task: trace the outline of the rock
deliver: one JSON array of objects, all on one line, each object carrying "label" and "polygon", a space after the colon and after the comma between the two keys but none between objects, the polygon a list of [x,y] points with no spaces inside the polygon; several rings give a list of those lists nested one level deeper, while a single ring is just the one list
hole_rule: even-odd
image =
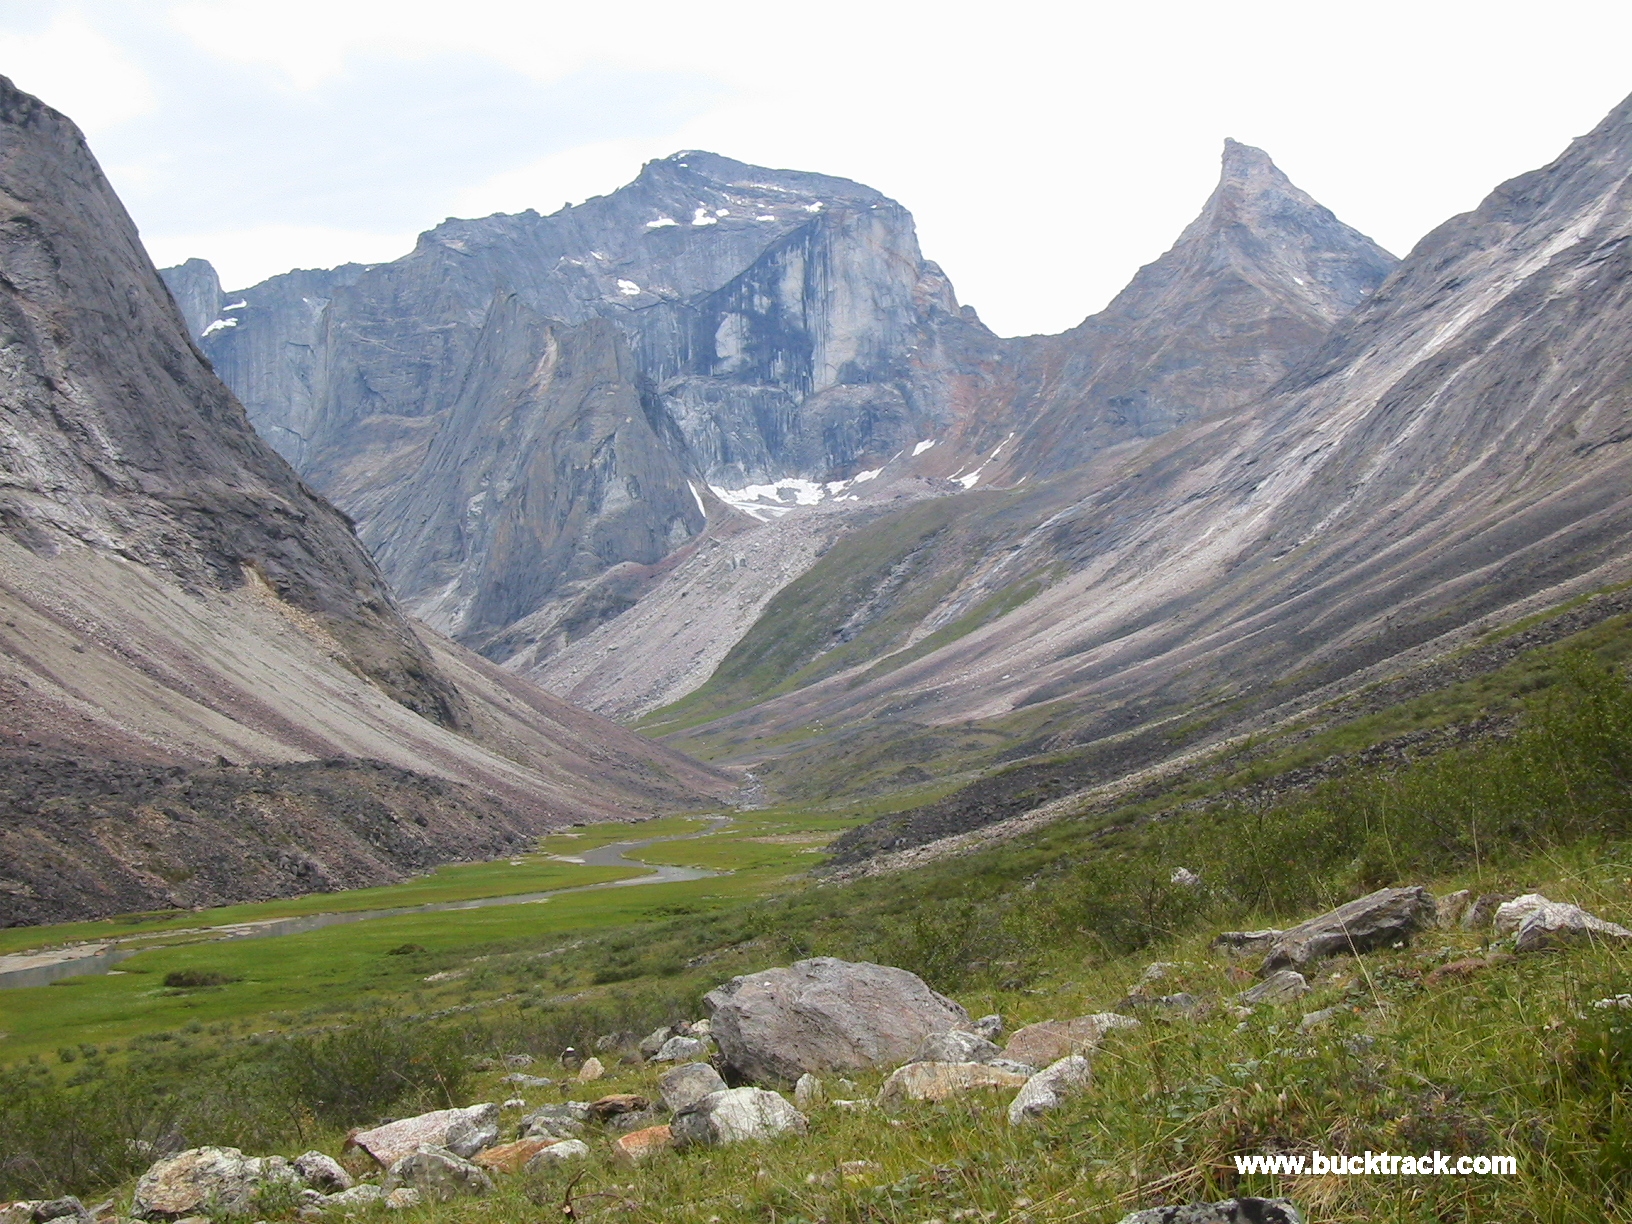
[{"label": "rock", "polygon": [[34,1206],[32,1217],[34,1224],[47,1224],[51,1221],[74,1221],[89,1224],[93,1217],[78,1197],[68,1196],[58,1199],[41,1201]]},{"label": "rock", "polygon": [[381,1201],[386,1210],[405,1210],[417,1207],[421,1204],[421,1196],[417,1190],[411,1187],[403,1186],[382,1195]]},{"label": "rock", "polygon": [[597,1037],[593,1044],[593,1048],[597,1054],[601,1053],[614,1052],[622,1046],[630,1045],[633,1041],[632,1035],[628,1034],[612,1033]]},{"label": "rock", "polygon": [[676,1117],[672,1129],[675,1145],[682,1147],[690,1145],[708,1146],[767,1139],[786,1132],[805,1134],[807,1127],[806,1118],[778,1093],[752,1087],[743,1087],[710,1094]]},{"label": "rock", "polygon": [[502,1058],[502,1062],[505,1067],[516,1070],[532,1066],[535,1061],[534,1056],[524,1053],[505,1054]]},{"label": "rock", "polygon": [[1327,956],[1340,953],[1354,954],[1407,939],[1434,921],[1435,905],[1433,897],[1421,886],[1381,889],[1286,930],[1274,943],[1258,973],[1263,976],[1285,969],[1302,969]]},{"label": "rock", "polygon": [[586,1158],[590,1155],[590,1148],[584,1141],[573,1139],[568,1139],[549,1144],[541,1149],[527,1162],[525,1169],[529,1172],[537,1172],[550,1167]]},{"label": "rock", "polygon": [[1284,933],[1276,928],[1251,931],[1223,931],[1211,941],[1210,947],[1234,956],[1249,956],[1267,952]]},{"label": "rock", "polygon": [[385,1167],[391,1167],[403,1158],[424,1146],[445,1148],[460,1158],[468,1157],[497,1141],[500,1123],[500,1110],[498,1104],[486,1103],[465,1108],[440,1110],[397,1121],[356,1134],[352,1141]]},{"label": "rock", "polygon": [[639,1041],[637,1048],[642,1057],[649,1060],[655,1056],[668,1040],[677,1035],[673,1026],[662,1026]]},{"label": "rock", "polygon": [[794,1090],[794,1103],[796,1108],[803,1112],[808,1110],[825,1102],[825,1091],[822,1081],[814,1075],[807,1073],[796,1082]]},{"label": "rock", "polygon": [[691,1022],[687,1027],[687,1035],[701,1039],[709,1038],[712,1034],[712,1023],[707,1017]]},{"label": "rock", "polygon": [[1089,1061],[1081,1055],[1068,1055],[1028,1078],[1010,1104],[1008,1110],[1008,1120],[1011,1125],[1017,1125],[1058,1107],[1071,1090],[1084,1086],[1091,1080],[1091,1069]]},{"label": "rock", "polygon": [[1026,1077],[981,1063],[969,1062],[912,1062],[897,1069],[885,1081],[878,1094],[878,1104],[886,1107],[895,1106],[907,1101],[939,1101],[968,1090],[984,1088],[1021,1088],[1027,1081]]},{"label": "rock", "polygon": [[658,1154],[672,1149],[676,1146],[670,1125],[660,1125],[623,1135],[612,1142],[612,1157],[621,1164],[631,1166],[642,1164]]},{"label": "rock", "polygon": [[583,1062],[576,1076],[578,1082],[585,1083],[592,1082],[603,1077],[605,1073],[603,1064],[599,1058],[593,1056]]},{"label": "rock", "polygon": [[697,1062],[674,1067],[659,1077],[658,1088],[664,1104],[671,1112],[678,1113],[714,1092],[726,1090],[727,1085],[714,1068],[707,1063]]},{"label": "rock", "polygon": [[183,1216],[209,1206],[222,1214],[246,1215],[254,1210],[256,1194],[265,1186],[286,1185],[293,1190],[299,1186],[299,1178],[281,1157],[253,1158],[234,1148],[206,1147],[185,1151],[152,1165],[138,1181],[133,1200],[133,1214],[146,1219]]},{"label": "rock", "polygon": [[607,1121],[607,1128],[615,1132],[630,1132],[651,1127],[662,1123],[665,1119],[665,1110],[654,1107],[614,1116]]},{"label": "rock", "polygon": [[1541,907],[1553,903],[1540,894],[1530,893],[1511,899],[1499,905],[1493,913],[1492,931],[1495,936],[1503,936],[1515,933],[1525,918]]},{"label": "rock", "polygon": [[1515,946],[1515,952],[1525,953],[1552,947],[1578,943],[1603,942],[1621,943],[1632,939],[1632,930],[1602,919],[1573,904],[1545,901],[1541,905],[1529,910],[1518,925]]},{"label": "rock", "polygon": [[519,1073],[514,1073],[502,1077],[501,1082],[523,1088],[544,1088],[552,1086],[554,1081],[548,1078]]},{"label": "rock", "polygon": [[1177,993],[1149,998],[1129,998],[1130,1005],[1147,1008],[1184,1018],[1194,1016],[1203,1010],[1203,1000],[1187,992]]},{"label": "rock", "polygon": [[360,1183],[346,1190],[325,1196],[322,1205],[326,1209],[356,1210],[368,1207],[381,1202],[385,1193],[379,1185],[368,1183]]},{"label": "rock", "polygon": [[1005,1071],[1028,1078],[1037,1073],[1038,1068],[1033,1065],[1002,1057],[990,1060],[986,1065],[994,1069]]},{"label": "rock", "polygon": [[977,1034],[995,1043],[1005,1033],[1003,1018],[997,1014],[988,1014],[962,1027],[967,1031]]},{"label": "rock", "polygon": [[1331,1007],[1304,1014],[1301,1018],[1297,1029],[1301,1033],[1306,1033],[1331,1021],[1341,1010],[1337,1007]]},{"label": "rock", "polygon": [[489,1148],[477,1154],[471,1162],[487,1170],[507,1173],[516,1173],[526,1166],[542,1150],[563,1141],[545,1137],[532,1137]]},{"label": "rock", "polygon": [[926,1038],[912,1057],[911,1062],[986,1063],[1001,1055],[1002,1051],[989,1040],[975,1033],[962,1030],[951,1030],[943,1033],[933,1034]]},{"label": "rock", "polygon": [[492,1180],[482,1168],[446,1147],[427,1144],[402,1157],[391,1165],[381,1186],[388,1200],[393,1191],[404,1188],[415,1190],[419,1202],[449,1202],[461,1196],[488,1194],[494,1189]]},{"label": "rock", "polygon": [[1515,899],[1514,894],[1500,893],[1481,894],[1463,916],[1461,923],[1464,929],[1479,930],[1490,926],[1496,913],[1502,905]]},{"label": "rock", "polygon": [[296,1157],[291,1163],[292,1168],[305,1185],[326,1193],[341,1192],[351,1189],[355,1180],[336,1160],[323,1153],[313,1150]]},{"label": "rock", "polygon": [[1202,882],[1201,876],[1183,867],[1178,867],[1170,874],[1170,883],[1181,887],[1190,888],[1198,887]]},{"label": "rock", "polygon": [[652,1056],[651,1061],[688,1061],[707,1057],[709,1044],[704,1040],[690,1036],[676,1036],[671,1038]]},{"label": "rock", "polygon": [[1293,970],[1280,970],[1270,975],[1261,982],[1236,996],[1239,1003],[1247,1005],[1268,1004],[1277,1004],[1295,999],[1307,993],[1311,989],[1303,975]]},{"label": "rock", "polygon": [[502,1109],[506,1110],[521,1109],[527,1107],[527,1100],[518,1097],[506,1099],[502,1104]]},{"label": "rock", "polygon": [[1119,1224],[1304,1224],[1303,1217],[1289,1200],[1243,1197],[1211,1204],[1201,1203],[1151,1208],[1131,1213],[1123,1217]]},{"label": "rock", "polygon": [[648,1098],[635,1094],[613,1094],[601,1098],[588,1105],[588,1114],[590,1119],[597,1122],[604,1122],[611,1118],[622,1114],[649,1110],[651,1103]]},{"label": "rock", "polygon": [[801,1074],[896,1065],[911,1057],[926,1037],[970,1022],[964,1008],[931,990],[919,977],[898,968],[822,957],[735,978],[705,995],[715,1039],[726,1061],[748,1080],[794,1082]]},{"label": "rock", "polygon": [[590,1106],[583,1102],[570,1101],[542,1107],[522,1119],[520,1125],[522,1138],[541,1138],[563,1140],[577,1137],[590,1119]]},{"label": "rock", "polygon": [[1050,1020],[1022,1027],[1011,1036],[1004,1050],[1004,1056],[1010,1060],[1035,1066],[1045,1067],[1071,1054],[1092,1050],[1101,1042],[1105,1034],[1113,1029],[1138,1027],[1140,1021],[1113,1013],[1098,1013],[1066,1021]]},{"label": "rock", "polygon": [[1475,897],[1471,890],[1463,889],[1438,898],[1435,905],[1435,924],[1441,928],[1453,928],[1459,925],[1474,904]]},{"label": "rock", "polygon": [[34,1208],[38,1205],[38,1201],[28,1200],[20,1200],[0,1204],[0,1224],[32,1224]]},{"label": "rock", "polygon": [[1154,962],[1146,967],[1139,980],[1129,993],[1131,995],[1152,993],[1150,988],[1156,983],[1168,979],[1174,971],[1181,967],[1175,962]]}]

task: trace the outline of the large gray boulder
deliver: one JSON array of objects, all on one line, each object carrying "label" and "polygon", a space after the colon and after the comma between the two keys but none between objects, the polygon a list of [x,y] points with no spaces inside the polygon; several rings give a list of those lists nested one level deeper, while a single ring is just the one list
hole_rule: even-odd
[{"label": "large gray boulder", "polygon": [[1271,947],[1259,971],[1262,976],[1284,969],[1302,970],[1330,955],[1359,953],[1404,940],[1436,922],[1435,898],[1420,886],[1404,888],[1384,888],[1284,931]]},{"label": "large gray boulder", "polygon": [[724,1058],[742,1077],[757,1082],[793,1082],[806,1072],[860,1070],[901,1064],[913,1056],[926,1037],[970,1023],[968,1013],[957,1003],[937,993],[915,975],[899,968],[827,958],[817,958],[736,978],[703,997],[711,1013],[712,1034]]},{"label": "large gray boulder", "polygon": [[1304,1224],[1302,1215],[1289,1200],[1244,1197],[1213,1203],[1198,1203],[1152,1208],[1129,1213],[1118,1224]]},{"label": "large gray boulder", "polygon": [[1090,1081],[1091,1069],[1088,1059],[1080,1055],[1071,1055],[1061,1059],[1030,1077],[1011,1102],[1007,1112],[1010,1125],[1018,1125],[1057,1108],[1071,1091],[1086,1085]]},{"label": "large gray boulder", "polygon": [[444,1148],[459,1157],[468,1157],[495,1143],[499,1136],[500,1108],[497,1104],[487,1103],[464,1108],[440,1110],[400,1120],[356,1134],[352,1141],[386,1167],[390,1167],[407,1155],[425,1146]]},{"label": "large gray boulder", "polygon": [[416,1192],[419,1202],[448,1202],[460,1197],[491,1193],[495,1186],[486,1171],[445,1147],[425,1145],[397,1160],[388,1171],[382,1185],[385,1196],[405,1187]]},{"label": "large gray boulder", "polygon": [[212,1214],[247,1215],[254,1210],[256,1197],[262,1189],[286,1184],[292,1191],[300,1188],[300,1178],[282,1157],[248,1157],[236,1148],[204,1147],[183,1152],[153,1164],[139,1180],[133,1198],[133,1215],[153,1220],[197,1214],[208,1208]]},{"label": "large gray boulder", "polygon": [[807,1126],[806,1118],[778,1093],[751,1087],[744,1087],[712,1093],[678,1116],[672,1125],[672,1139],[677,1146],[709,1146],[767,1139],[786,1132],[805,1134]]}]

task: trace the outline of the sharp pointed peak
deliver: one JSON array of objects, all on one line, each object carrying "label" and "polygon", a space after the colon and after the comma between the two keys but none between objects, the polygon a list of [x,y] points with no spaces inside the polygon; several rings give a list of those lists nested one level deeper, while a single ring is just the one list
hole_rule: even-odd
[{"label": "sharp pointed peak", "polygon": [[1224,142],[1221,158],[1220,187],[1233,183],[1263,188],[1272,184],[1278,186],[1290,183],[1286,176],[1263,149],[1227,137]]}]

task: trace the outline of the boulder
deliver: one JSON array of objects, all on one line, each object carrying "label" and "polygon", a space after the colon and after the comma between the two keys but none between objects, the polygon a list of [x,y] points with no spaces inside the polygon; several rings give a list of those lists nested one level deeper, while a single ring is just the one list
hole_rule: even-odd
[{"label": "boulder", "polygon": [[204,1147],[183,1152],[152,1165],[138,1182],[133,1199],[133,1214],[145,1219],[177,1218],[201,1211],[207,1204],[214,1213],[245,1216],[253,1211],[257,1194],[262,1188],[281,1184],[298,1190],[300,1178],[281,1157],[254,1158],[234,1148]]},{"label": "boulder", "polygon": [[541,1138],[563,1140],[577,1137],[590,1119],[590,1107],[586,1102],[568,1101],[542,1107],[522,1119],[520,1125],[522,1138]]},{"label": "boulder", "polygon": [[1604,920],[1573,904],[1542,900],[1542,904],[1528,910],[1517,927],[1515,951],[1522,953],[1575,943],[1604,942],[1621,943],[1632,939],[1632,930]]},{"label": "boulder", "polygon": [[709,1146],[767,1139],[786,1132],[805,1134],[807,1126],[805,1117],[778,1093],[751,1087],[743,1087],[710,1094],[677,1117],[671,1127],[676,1146]]},{"label": "boulder", "polygon": [[576,1077],[579,1082],[586,1083],[598,1080],[603,1077],[605,1073],[604,1066],[600,1059],[592,1056],[583,1062],[578,1071]]},{"label": "boulder", "polygon": [[758,1082],[794,1082],[802,1074],[898,1065],[911,1057],[927,1036],[970,1023],[966,1010],[932,990],[918,977],[900,968],[826,958],[817,958],[736,978],[708,993],[703,1000],[710,1009],[713,1036],[726,1061],[744,1078]]},{"label": "boulder", "polygon": [[664,1026],[655,1030],[639,1041],[637,1048],[643,1058],[649,1060],[654,1057],[667,1041],[678,1034],[672,1026]]},{"label": "boulder", "polygon": [[1238,1003],[1250,1006],[1261,1004],[1277,1004],[1293,1000],[1307,993],[1311,989],[1303,975],[1293,970],[1281,970],[1271,974],[1259,983],[1236,996]]},{"label": "boulder", "polygon": [[666,1119],[666,1111],[658,1106],[619,1115],[610,1119],[607,1124],[608,1129],[615,1132],[630,1132],[651,1127],[663,1123]]},{"label": "boulder", "polygon": [[1125,1215],[1118,1224],[1304,1224],[1303,1217],[1289,1200],[1242,1197],[1216,1203],[1198,1203],[1144,1209]]},{"label": "boulder", "polygon": [[66,1196],[61,1198],[36,1202],[32,1214],[33,1224],[48,1224],[53,1221],[60,1221],[66,1224],[91,1224],[93,1218],[80,1199],[74,1196]]},{"label": "boulder", "polygon": [[824,1103],[826,1098],[823,1082],[814,1075],[807,1073],[796,1082],[794,1090],[794,1103],[796,1108],[803,1112]]},{"label": "boulder", "polygon": [[704,1058],[708,1055],[708,1042],[693,1036],[676,1036],[671,1038],[652,1056],[651,1061],[667,1062],[688,1061]]},{"label": "boulder", "polygon": [[897,1106],[908,1101],[940,1101],[969,1090],[984,1088],[1016,1089],[1027,1083],[1026,1077],[981,1063],[969,1062],[912,1062],[897,1069],[885,1081],[878,1093],[878,1103],[885,1107]]},{"label": "boulder", "polygon": [[482,1168],[446,1147],[427,1144],[402,1157],[391,1165],[381,1187],[388,1198],[397,1189],[408,1188],[416,1193],[418,1202],[450,1202],[459,1197],[488,1194],[494,1189],[493,1181]]},{"label": "boulder", "polygon": [[995,1043],[1005,1033],[1003,1018],[997,1014],[988,1014],[962,1027],[967,1031],[974,1033]]},{"label": "boulder", "polygon": [[1531,893],[1512,898],[1502,903],[1494,910],[1492,918],[1492,931],[1495,936],[1502,936],[1513,934],[1531,913],[1552,902],[1540,894]]},{"label": "boulder", "polygon": [[1263,929],[1251,931],[1223,931],[1211,941],[1210,947],[1234,956],[1245,956],[1267,953],[1284,932],[1278,929]]},{"label": "boulder", "polygon": [[986,1063],[1002,1055],[1002,1051],[988,1039],[970,1031],[952,1030],[927,1036],[913,1056],[910,1062]]},{"label": "boulder", "polygon": [[1355,954],[1408,939],[1417,931],[1431,925],[1435,919],[1435,903],[1432,895],[1420,886],[1381,889],[1284,931],[1271,947],[1259,971],[1260,977],[1285,969],[1303,969],[1333,954]]},{"label": "boulder", "polygon": [[368,1183],[360,1183],[346,1190],[324,1196],[321,1206],[325,1209],[337,1209],[354,1211],[372,1206],[381,1202],[385,1193],[379,1185]]},{"label": "boulder", "polygon": [[506,1173],[516,1173],[526,1166],[539,1152],[561,1141],[551,1138],[536,1137],[523,1139],[489,1148],[479,1153],[472,1159],[473,1163],[487,1170]]},{"label": "boulder", "polygon": [[603,1122],[622,1114],[644,1111],[652,1107],[649,1099],[641,1095],[624,1093],[605,1096],[589,1104],[588,1115],[592,1121]]},{"label": "boulder", "polygon": [[1490,926],[1496,913],[1502,905],[1515,899],[1514,894],[1502,893],[1481,894],[1462,917],[1461,924],[1465,930],[1482,930]]},{"label": "boulder", "polygon": [[989,1061],[986,1065],[998,1070],[1010,1072],[1028,1078],[1037,1073],[1038,1068],[1030,1064],[1020,1062],[1003,1057],[999,1057]]},{"label": "boulder", "polygon": [[352,1140],[384,1167],[391,1167],[404,1157],[426,1146],[444,1148],[459,1157],[468,1157],[497,1141],[499,1133],[500,1109],[497,1104],[487,1103],[460,1109],[444,1109],[400,1120],[356,1134]]},{"label": "boulder", "polygon": [[1027,1079],[1009,1105],[1008,1120],[1011,1125],[1017,1125],[1057,1108],[1069,1092],[1087,1084],[1091,1076],[1090,1062],[1080,1055],[1071,1055],[1060,1059]]},{"label": "boulder", "polygon": [[383,1193],[380,1201],[386,1209],[391,1211],[406,1210],[418,1207],[422,1200],[418,1190],[408,1186],[401,1186],[387,1193]]},{"label": "boulder", "polygon": [[559,1165],[586,1158],[590,1155],[590,1148],[584,1141],[573,1139],[568,1139],[549,1144],[538,1151],[525,1165],[526,1171],[534,1173]]},{"label": "boulder", "polygon": [[1304,1014],[1301,1018],[1298,1027],[1299,1033],[1307,1033],[1330,1022],[1339,1014],[1340,1009],[1335,1006]]},{"label": "boulder", "polygon": [[696,1062],[674,1067],[659,1077],[658,1084],[660,1094],[665,1105],[671,1112],[679,1113],[712,1093],[725,1090],[727,1086],[716,1070],[708,1063]]},{"label": "boulder", "polygon": [[612,1158],[626,1167],[642,1164],[662,1152],[671,1150],[676,1146],[670,1125],[660,1125],[623,1135],[612,1142]]},{"label": "boulder", "polygon": [[32,1224],[34,1208],[38,1205],[38,1201],[30,1200],[20,1200],[0,1203],[0,1224]]},{"label": "boulder", "polygon": [[1036,1067],[1045,1067],[1071,1054],[1090,1051],[1100,1043],[1106,1033],[1114,1029],[1139,1027],[1139,1021],[1113,1013],[1099,1013],[1065,1021],[1051,1020],[1022,1027],[1011,1035],[1003,1053],[1006,1059]]},{"label": "boulder", "polygon": [[1435,905],[1435,925],[1441,928],[1453,928],[1458,926],[1475,903],[1475,896],[1470,889],[1462,889],[1438,898]]},{"label": "boulder", "polygon": [[327,1193],[342,1192],[352,1188],[354,1181],[350,1174],[334,1159],[323,1153],[314,1150],[303,1153],[291,1162],[292,1168],[306,1186]]}]

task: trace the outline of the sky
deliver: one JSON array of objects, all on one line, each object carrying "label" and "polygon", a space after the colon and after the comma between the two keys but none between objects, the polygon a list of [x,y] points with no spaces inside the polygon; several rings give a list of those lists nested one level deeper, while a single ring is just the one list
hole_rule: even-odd
[{"label": "sky", "polygon": [[616,189],[651,159],[693,147],[760,164],[842,175],[883,190],[914,212],[922,247],[993,329],[1006,335],[1061,331],[1098,309],[1174,240],[1211,191],[1226,136],[1265,148],[1297,185],[1397,255],[1504,179],[1547,162],[1632,90],[1632,3],[1429,0],[1060,3],[861,0],[758,4],[479,0],[0,0],[0,72],[78,121],[160,265],[209,258],[232,289],[292,268],[394,259],[442,218],[557,207]]}]

